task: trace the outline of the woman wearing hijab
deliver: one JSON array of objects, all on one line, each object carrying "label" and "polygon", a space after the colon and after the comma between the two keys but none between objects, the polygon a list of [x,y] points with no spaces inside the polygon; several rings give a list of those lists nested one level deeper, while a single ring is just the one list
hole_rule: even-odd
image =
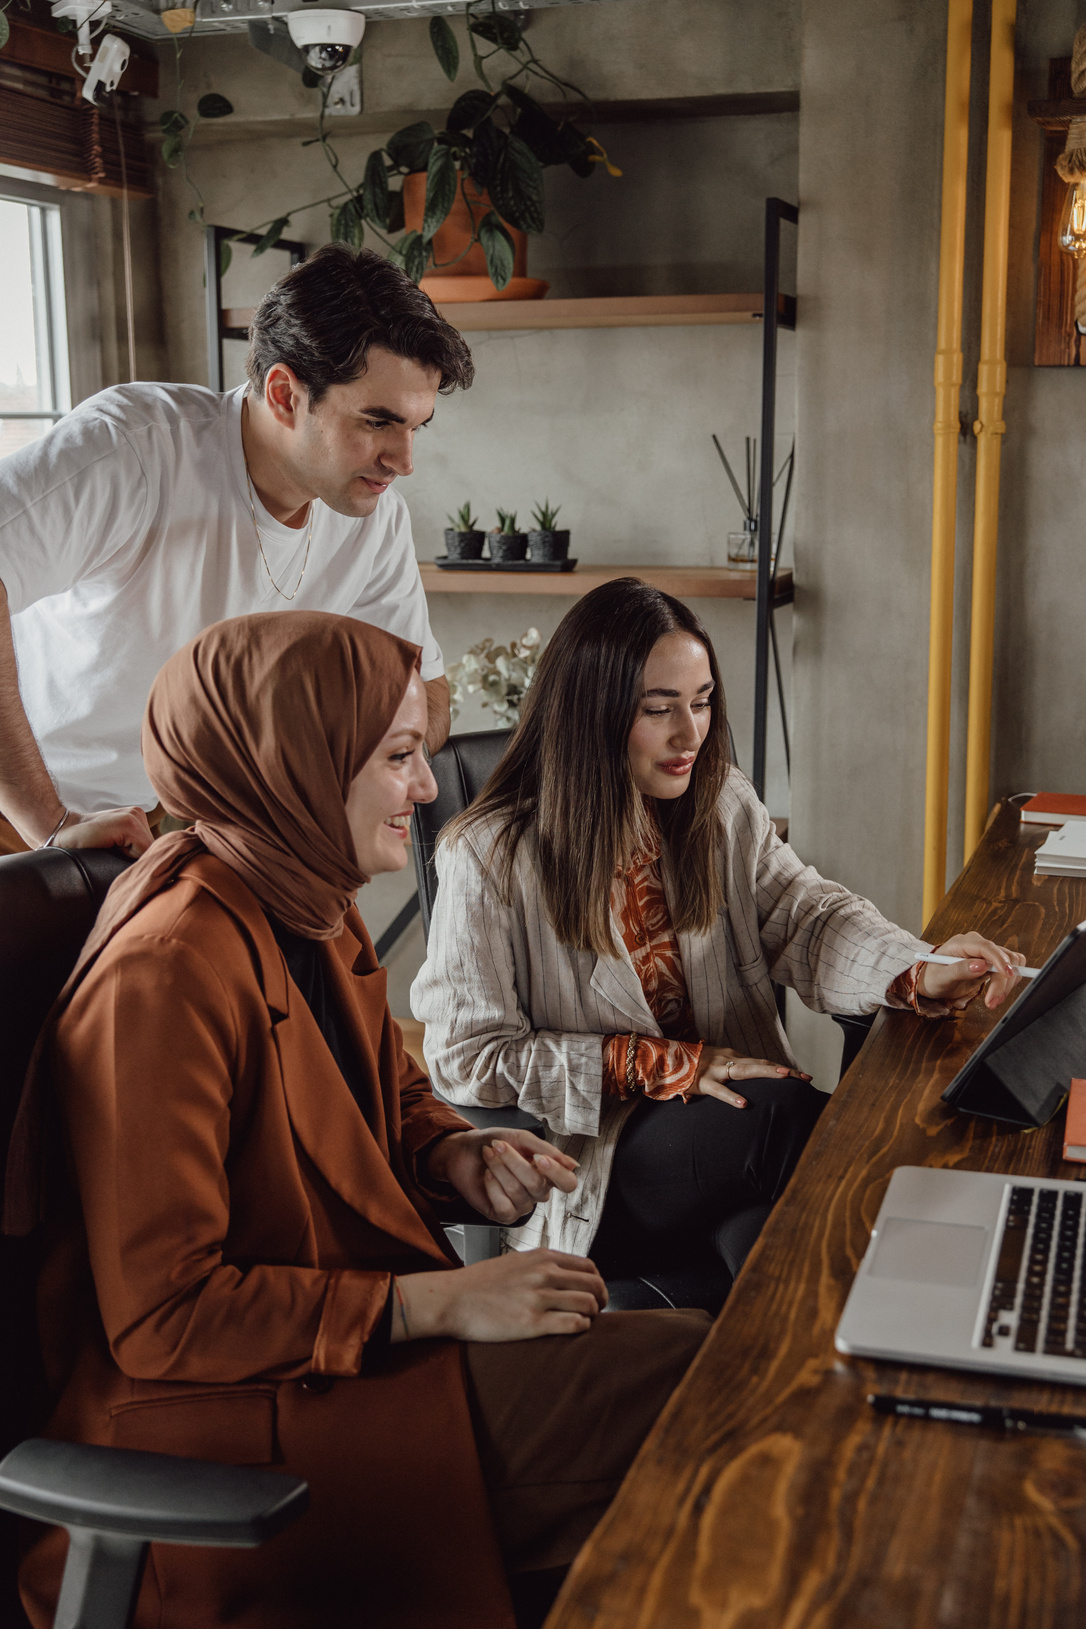
[{"label": "woman wearing hijab", "polygon": [[[55,1194],[50,1207],[54,1243],[43,1279],[43,1348],[59,1401],[48,1429],[54,1437],[287,1469],[310,1481],[309,1514],[256,1553],[153,1545],[135,1621],[138,1629],[357,1629],[514,1629],[507,1576],[566,1567],[609,1499],[644,1434],[706,1332],[703,1314],[616,1314],[598,1321],[607,1293],[591,1261],[547,1250],[460,1268],[440,1224],[470,1218],[511,1222],[553,1189],[576,1187],[573,1161],[530,1135],[479,1133],[434,1097],[387,1011],[384,975],[352,899],[370,873],[402,867],[411,806],[435,794],[421,748],[427,717],[416,648],[347,617],[298,612],[221,622],[173,657],[154,682],[144,723],[144,761],[164,806],[191,827],[159,840],[113,888],[40,1047],[28,1101],[48,1087],[60,1099],[68,1162],[67,1209]],[[51,1623],[66,1539],[53,1530],[32,1548],[22,1571],[23,1596],[35,1628]]]},{"label": "woman wearing hijab", "polygon": [[439,880],[425,963],[412,989],[412,1010],[426,1023],[425,1052],[435,1086],[456,1102],[494,1107],[515,1102],[547,1123],[558,1147],[578,1159],[581,1179],[575,1197],[557,1187],[508,1246],[588,1253],[609,1277],[720,1259],[735,1274],[795,1165],[825,1101],[797,1066],[778,1015],[774,985],[788,985],[815,1011],[858,1015],[888,1004],[939,1017],[975,998],[994,966],[986,1003],[1003,1001],[1023,958],[971,932],[941,947],[962,959],[950,968],[917,963],[927,946],[883,918],[869,902],[822,878],[778,840],[767,812],[728,755],[724,699],[712,644],[690,607],[635,579],[621,579],[589,592],[564,618],[544,652],[508,750],[475,803],[448,829],[436,854]]}]

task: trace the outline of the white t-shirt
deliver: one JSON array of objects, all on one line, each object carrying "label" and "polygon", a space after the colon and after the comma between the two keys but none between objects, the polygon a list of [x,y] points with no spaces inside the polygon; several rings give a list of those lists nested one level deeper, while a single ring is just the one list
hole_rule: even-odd
[{"label": "white t-shirt", "polygon": [[[81,404],[42,439],[0,461],[0,573],[10,604],[23,704],[63,803],[84,813],[131,802],[151,809],[158,800],[143,770],[139,742],[141,719],[151,683],[164,661],[207,626],[224,618],[256,612],[315,609],[352,615],[420,645],[425,680],[443,673],[442,655],[430,631],[406,504],[394,487],[383,493],[372,516],[356,520],[314,503],[311,555],[297,595],[289,604],[272,586],[258,546],[250,509],[240,429],[244,387],[222,396],[196,386],[143,383],[109,389]],[[253,494],[266,563],[285,593],[294,591],[305,554],[308,527],[289,529],[272,518]]]}]

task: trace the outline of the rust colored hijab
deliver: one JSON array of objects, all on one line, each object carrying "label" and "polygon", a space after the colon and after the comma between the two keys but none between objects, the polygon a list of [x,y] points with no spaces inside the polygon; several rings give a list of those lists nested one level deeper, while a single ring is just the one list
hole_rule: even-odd
[{"label": "rust colored hijab", "polygon": [[166,811],[191,823],[201,844],[238,873],[268,910],[296,933],[315,940],[335,937],[357,890],[368,879],[359,869],[344,807],[350,785],[389,728],[420,658],[417,647],[351,617],[297,611],[242,617],[214,624],[167,662],[152,685],[143,725],[142,748],[146,771]]},{"label": "rust colored hijab", "polygon": [[107,943],[144,904],[171,884],[192,856],[207,850],[235,870],[265,907],[293,931],[315,940],[336,937],[358,887],[368,880],[359,868],[344,806],[350,784],[385,736],[419,661],[419,648],[349,616],[297,611],[241,617],[213,624],[167,662],[152,684],[141,741],[148,775],[168,812],[193,823],[192,829],[163,836],[110,889],[91,934],[40,1035],[30,1064],[8,1152],[4,1232],[26,1234],[43,1215],[49,1135],[47,1095],[39,1067],[44,1039]]}]

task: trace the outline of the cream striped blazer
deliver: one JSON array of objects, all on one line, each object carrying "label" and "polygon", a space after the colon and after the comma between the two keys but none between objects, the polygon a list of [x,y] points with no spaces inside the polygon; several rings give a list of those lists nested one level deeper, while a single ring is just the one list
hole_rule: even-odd
[{"label": "cream striped blazer", "polygon": [[[580,1163],[580,1184],[572,1195],[553,1194],[524,1227],[504,1233],[505,1248],[526,1249],[541,1245],[587,1255],[601,1216],[615,1144],[632,1106],[602,1092],[603,1038],[613,1034],[660,1035],[629,956],[601,957],[559,943],[544,911],[530,838],[518,846],[509,904],[503,903],[487,862],[495,833],[483,827],[437,849],[438,888],[425,961],[411,989],[412,1012],[425,1024],[425,1060],[434,1085],[454,1103],[491,1107],[517,1104],[546,1122],[553,1141]],[[776,1011],[773,982],[790,986],[814,1011],[857,1014],[876,1010],[892,980],[928,946],[883,918],[871,903],[820,876],[777,838],[767,813],[743,774],[731,768],[721,797],[725,905],[709,934],[679,934],[681,958],[698,1033],[704,1040],[751,1056],[796,1063]]]}]

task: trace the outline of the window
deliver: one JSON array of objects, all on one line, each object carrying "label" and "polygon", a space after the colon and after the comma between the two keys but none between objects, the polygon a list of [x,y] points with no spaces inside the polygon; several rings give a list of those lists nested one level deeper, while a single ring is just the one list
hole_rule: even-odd
[{"label": "window", "polygon": [[59,207],[0,196],[0,382],[0,457],[38,438],[71,407]]}]

